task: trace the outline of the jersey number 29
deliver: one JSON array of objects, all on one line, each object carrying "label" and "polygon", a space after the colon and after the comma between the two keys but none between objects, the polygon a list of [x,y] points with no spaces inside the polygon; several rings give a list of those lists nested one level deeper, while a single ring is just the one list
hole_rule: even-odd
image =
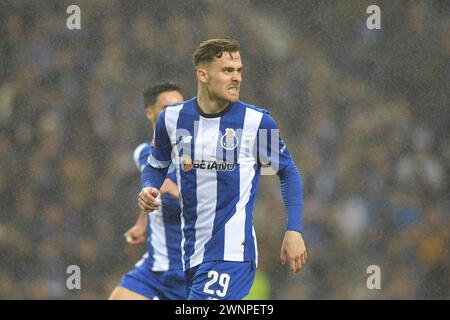
[{"label": "jersey number 29", "polygon": [[[221,273],[219,276],[219,273],[213,270],[212,270],[208,272],[208,279],[211,278],[205,285],[203,290],[205,293],[213,295],[215,292],[218,297],[225,297],[226,293],[227,293],[228,287],[230,280],[230,276],[226,273]],[[215,291],[208,288],[217,282],[219,279],[219,283],[222,288],[221,290],[217,290]]]}]

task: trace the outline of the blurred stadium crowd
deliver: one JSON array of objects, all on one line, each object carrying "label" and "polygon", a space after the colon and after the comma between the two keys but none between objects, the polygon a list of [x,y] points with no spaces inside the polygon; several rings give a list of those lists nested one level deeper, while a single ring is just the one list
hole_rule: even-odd
[{"label": "blurred stadium crowd", "polygon": [[[450,298],[450,205],[449,199],[450,129],[450,5],[444,1],[377,1],[382,13],[382,30],[373,31],[366,28],[368,2],[266,1],[76,1],[81,8],[82,29],[69,31],[66,27],[68,2],[10,0],[0,4],[0,299],[105,299],[124,273],[144,254],[144,246],[133,247],[124,243],[123,234],[137,218],[138,173],[132,159],[132,151],[140,143],[151,138],[152,131],[144,117],[141,93],[150,82],[165,79],[177,81],[188,98],[196,94],[196,81],[191,62],[192,53],[200,42],[209,38],[229,36],[240,40],[244,65],[241,99],[268,109],[281,128],[281,132],[301,172],[304,186],[304,236],[308,249],[309,261],[297,277],[290,278],[286,267],[280,265],[279,256],[285,220],[277,177],[262,176],[254,217],[259,246],[259,271],[252,297],[267,299],[421,299]],[[80,266],[82,290],[69,291],[66,287],[66,268],[73,264]],[[381,269],[381,290],[367,290],[368,265],[378,265]]]}]

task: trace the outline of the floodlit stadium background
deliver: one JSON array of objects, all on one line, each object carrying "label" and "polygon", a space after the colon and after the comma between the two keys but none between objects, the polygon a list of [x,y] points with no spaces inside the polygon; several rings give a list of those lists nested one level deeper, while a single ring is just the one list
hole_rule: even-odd
[{"label": "floodlit stadium background", "polygon": [[[244,70],[241,99],[268,109],[275,119],[302,174],[304,189],[304,235],[310,260],[296,278],[289,278],[286,266],[280,266],[279,257],[285,218],[277,177],[262,177],[254,215],[260,258],[256,297],[276,299],[359,299],[450,298],[450,205],[449,201],[450,127],[450,6],[448,1],[180,1],[4,1],[0,3],[0,299],[106,299],[123,274],[131,269],[146,247],[126,245],[122,235],[137,218],[138,173],[130,155],[137,144],[150,139],[152,131],[144,117],[141,93],[150,82],[169,78],[181,84],[186,98],[196,95],[196,79],[190,62],[195,47],[207,38],[230,36],[241,41]],[[81,30],[66,29],[66,7],[73,3],[81,7]],[[381,30],[366,29],[367,7],[373,3],[381,7]],[[68,291],[66,269],[70,264],[81,267],[81,290]],[[366,286],[368,265],[381,267],[381,290],[369,290]]]}]

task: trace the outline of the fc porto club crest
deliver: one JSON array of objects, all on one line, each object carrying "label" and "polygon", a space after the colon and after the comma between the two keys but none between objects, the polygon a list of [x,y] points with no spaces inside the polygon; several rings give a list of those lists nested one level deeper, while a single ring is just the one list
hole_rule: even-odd
[{"label": "fc porto club crest", "polygon": [[236,134],[233,128],[226,128],[226,131],[224,135],[222,136],[221,141],[221,146],[226,150],[232,150],[236,148],[238,144],[238,140],[236,136]]}]

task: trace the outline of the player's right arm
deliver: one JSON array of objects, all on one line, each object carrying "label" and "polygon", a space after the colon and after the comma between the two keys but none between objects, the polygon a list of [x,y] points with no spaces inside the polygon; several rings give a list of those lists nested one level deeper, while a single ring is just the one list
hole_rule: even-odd
[{"label": "player's right arm", "polygon": [[141,209],[147,212],[155,210],[161,205],[160,201],[156,199],[159,193],[159,190],[167,174],[168,168],[171,162],[171,151],[172,149],[170,139],[165,124],[165,116],[166,110],[163,110],[160,115],[157,122],[152,148],[146,164],[141,173],[141,191],[138,198],[138,203]]}]

